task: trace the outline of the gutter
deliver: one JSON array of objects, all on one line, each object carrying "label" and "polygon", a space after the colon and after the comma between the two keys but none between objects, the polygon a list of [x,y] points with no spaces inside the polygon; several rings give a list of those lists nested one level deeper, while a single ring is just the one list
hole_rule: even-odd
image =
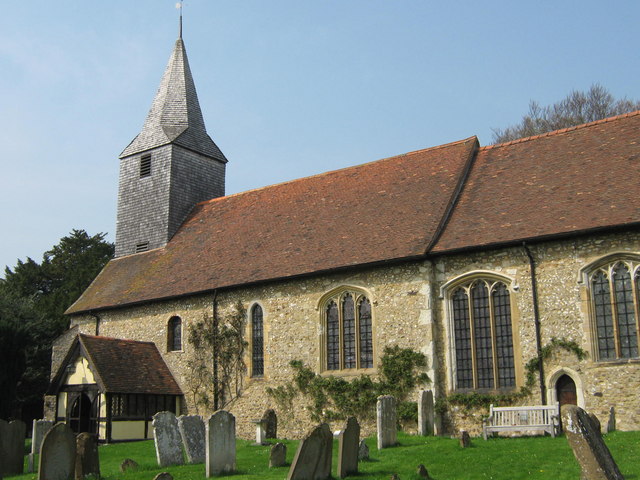
[{"label": "gutter", "polygon": [[526,242],[522,242],[522,245],[529,260],[533,303],[534,319],[536,339],[536,345],[538,362],[539,380],[540,384],[541,404],[546,406],[546,389],[545,382],[541,340],[541,329],[537,289],[536,268],[535,261],[531,252]]}]

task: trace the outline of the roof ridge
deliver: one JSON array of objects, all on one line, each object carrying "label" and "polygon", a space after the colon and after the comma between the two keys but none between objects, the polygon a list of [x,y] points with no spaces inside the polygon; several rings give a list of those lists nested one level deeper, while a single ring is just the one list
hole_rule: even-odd
[{"label": "roof ridge", "polygon": [[617,115],[573,126],[555,130],[536,135],[521,138],[507,142],[484,146],[480,148],[481,151],[523,143],[545,137],[554,136],[569,132],[619,120],[625,118],[640,115],[640,110]]},{"label": "roof ridge", "polygon": [[433,151],[450,147],[472,141],[477,141],[476,135],[460,140],[440,145],[403,153],[389,157],[385,157],[378,159],[358,164],[340,168],[307,176],[289,180],[251,189],[236,193],[210,199],[197,203],[196,206],[222,201],[229,198],[237,197],[258,191],[265,190],[289,184],[300,182],[314,178],[323,177],[349,170],[363,167],[375,163],[395,160],[404,157],[421,153],[428,151]]}]

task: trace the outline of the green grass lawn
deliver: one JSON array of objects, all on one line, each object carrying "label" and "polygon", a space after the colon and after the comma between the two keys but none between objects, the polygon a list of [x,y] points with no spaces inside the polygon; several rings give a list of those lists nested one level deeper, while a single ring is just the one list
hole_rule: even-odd
[{"label": "green grass lawn", "polygon": [[[482,479],[502,479],[506,480],[529,479],[576,480],[580,478],[579,468],[565,437],[494,438],[485,442],[481,438],[473,439],[471,448],[461,449],[457,439],[411,436],[399,433],[399,446],[379,451],[375,448],[375,438],[366,439],[371,453],[371,460],[359,463],[360,474],[349,478],[366,479],[389,479],[391,474],[397,473],[402,480],[419,480],[416,470],[419,464],[425,464],[433,480]],[[99,448],[102,476],[107,480],[150,480],[158,473],[165,471],[170,472],[176,480],[204,479],[205,469],[203,464],[161,468],[157,466],[153,441],[104,445]],[[275,479],[284,480],[290,467],[268,469],[269,446],[255,446],[246,441],[237,440],[237,474],[233,475],[233,479]],[[640,479],[640,432],[613,432],[604,437],[626,480]],[[126,457],[136,461],[140,466],[138,471],[124,474],[119,471],[119,465]],[[286,441],[288,462],[292,461],[298,441]],[[16,480],[32,480],[37,478],[36,473],[11,477]],[[337,462],[337,440],[334,445],[333,470],[335,474]]]}]

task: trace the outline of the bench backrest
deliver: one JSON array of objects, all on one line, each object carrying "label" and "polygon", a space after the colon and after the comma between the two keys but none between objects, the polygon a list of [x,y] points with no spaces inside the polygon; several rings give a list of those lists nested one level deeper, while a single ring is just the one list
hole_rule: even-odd
[{"label": "bench backrest", "polygon": [[559,415],[559,404],[554,405],[528,406],[506,407],[494,407],[492,404],[490,410],[491,418],[491,424],[496,426],[505,425],[547,425],[552,424],[554,416]]}]

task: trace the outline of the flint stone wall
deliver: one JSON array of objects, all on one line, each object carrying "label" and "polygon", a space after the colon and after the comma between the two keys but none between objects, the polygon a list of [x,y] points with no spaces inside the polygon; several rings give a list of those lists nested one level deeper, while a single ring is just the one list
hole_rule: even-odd
[{"label": "flint stone wall", "polygon": [[[489,271],[513,279],[517,288],[512,294],[517,388],[525,381],[524,365],[536,354],[529,262],[521,246],[437,257],[432,260],[329,274],[219,292],[217,299],[220,318],[230,313],[238,300],[249,310],[256,302],[262,306],[264,313],[264,345],[265,375],[261,378],[245,378],[243,396],[235,402],[231,411],[236,415],[238,435],[248,440],[255,437],[255,421],[268,408],[277,409],[280,437],[299,438],[314,424],[303,412],[304,402],[296,397],[291,411],[281,412],[266,392],[266,388],[280,385],[292,379],[291,359],[298,359],[318,372],[322,371],[320,360],[321,313],[318,308],[321,297],[337,287],[350,285],[363,288],[372,300],[375,366],[386,345],[397,345],[421,351],[427,355],[427,373],[433,381],[434,400],[454,391],[449,348],[446,298],[440,298],[440,287],[451,280],[474,271]],[[621,430],[640,430],[640,397],[634,393],[640,389],[640,359],[601,363],[594,361],[587,287],[578,283],[578,270],[591,262],[613,252],[640,252],[640,233],[615,233],[530,245],[536,263],[543,346],[554,337],[575,341],[591,355],[586,360],[578,361],[574,354],[559,351],[544,363],[548,377],[562,368],[579,373],[577,384],[583,406],[604,420],[611,406],[616,405],[617,428]],[[187,361],[196,354],[186,340],[189,329],[206,315],[211,316],[213,296],[206,294],[122,309],[101,312],[101,335],[155,342],[185,394],[186,404],[182,413],[210,414],[192,404]],[[484,408],[470,414],[453,406],[444,418],[443,432],[451,435],[465,429],[473,436],[481,434],[481,417],[488,413]],[[183,352],[167,352],[167,322],[172,315],[181,316],[183,323]],[[95,320],[88,315],[74,317],[72,321],[82,332],[95,334]],[[522,399],[522,404],[540,404],[537,384],[530,398]],[[363,435],[375,433],[375,423],[362,422]],[[250,326],[248,321],[245,339],[250,340]],[[352,373],[332,372],[351,379]],[[355,374],[378,372],[375,368]],[[330,426],[336,430],[341,426],[336,422]],[[556,390],[549,387],[549,396]]]}]

